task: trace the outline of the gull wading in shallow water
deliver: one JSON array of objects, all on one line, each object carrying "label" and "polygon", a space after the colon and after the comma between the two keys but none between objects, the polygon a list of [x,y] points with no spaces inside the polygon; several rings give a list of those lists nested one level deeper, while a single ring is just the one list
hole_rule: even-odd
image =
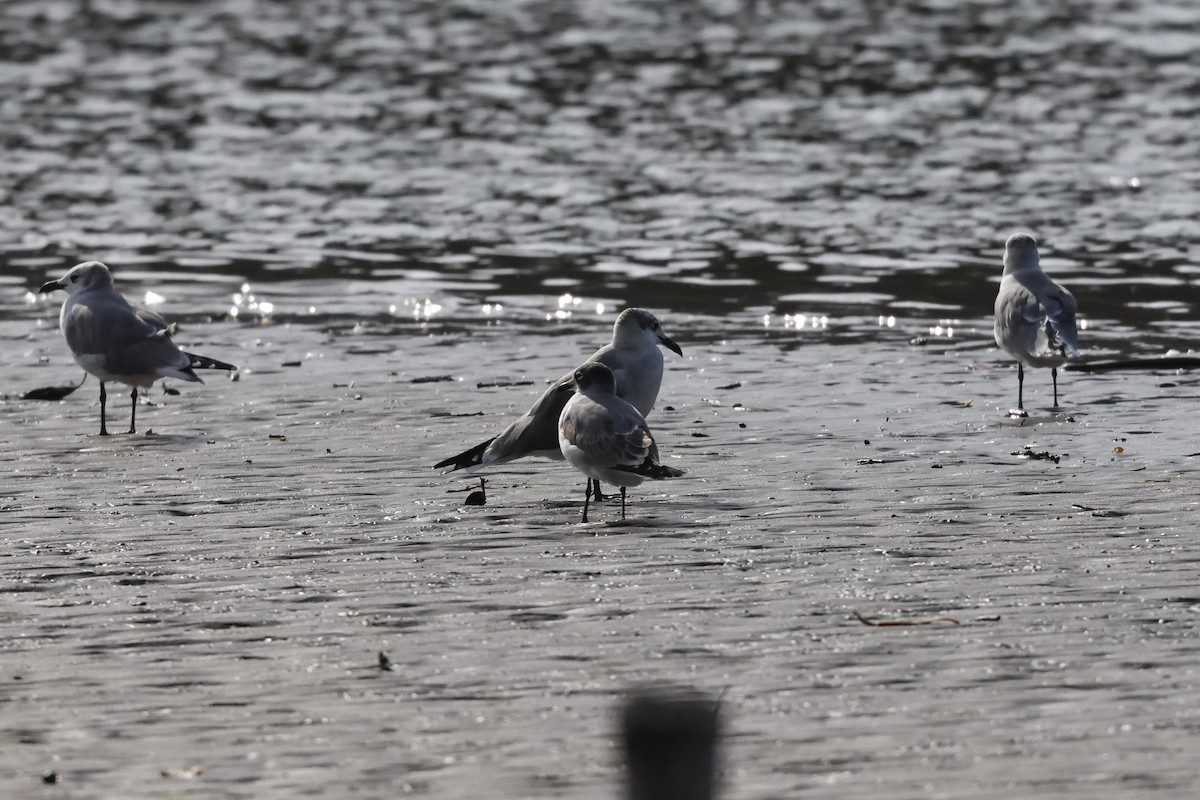
[{"label": "gull wading in shallow water", "polygon": [[[610,369],[616,381],[617,394],[644,416],[650,413],[657,398],[663,374],[664,360],[659,344],[682,356],[681,348],[663,333],[660,323],[651,312],[630,307],[621,313],[614,324],[611,342],[595,352],[584,363],[602,363]],[[556,380],[524,415],[516,420],[497,436],[434,465],[435,469],[478,469],[530,456],[563,459],[559,444],[558,425],[563,409],[574,392],[574,371]],[[594,489],[599,500],[599,483]]]},{"label": "gull wading in shallow water", "polygon": [[1070,292],[1050,279],[1042,269],[1035,240],[1029,234],[1017,233],[1010,237],[1005,246],[1003,274],[994,308],[994,337],[998,345],[1018,361],[1018,404],[1012,415],[1025,416],[1023,401],[1024,366],[1051,368],[1054,394],[1054,407],[1058,408],[1057,389],[1057,368],[1069,357],[1078,356],[1076,315],[1078,303]]},{"label": "gull wading in shallow water", "polygon": [[635,407],[618,396],[613,372],[603,363],[586,363],[573,374],[574,393],[563,408],[558,424],[559,445],[563,458],[589,478],[581,522],[588,522],[588,508],[593,483],[603,482],[620,486],[622,505],[622,520],[625,520],[626,488],[640,484],[646,478],[659,479],[681,476],[683,471],[660,464],[657,445],[642,414]]},{"label": "gull wading in shallow water", "polygon": [[68,295],[60,314],[60,327],[75,360],[86,371],[100,380],[101,435],[107,435],[105,382],[115,382],[132,386],[130,434],[134,433],[138,387],[148,388],[160,378],[175,378],[186,381],[201,382],[194,369],[210,369],[237,370],[234,365],[181,351],[170,338],[175,328],[155,312],[130,302],[114,289],[110,270],[102,262],[90,261],[75,266],[61,279],[44,284],[39,291],[43,293],[64,290]]}]

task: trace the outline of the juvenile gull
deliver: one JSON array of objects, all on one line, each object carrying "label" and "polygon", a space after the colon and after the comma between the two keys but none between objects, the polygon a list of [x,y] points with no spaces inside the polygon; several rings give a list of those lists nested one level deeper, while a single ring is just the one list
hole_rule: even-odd
[{"label": "juvenile gull", "polygon": [[128,433],[134,433],[138,387],[149,388],[157,379],[170,377],[193,382],[201,382],[194,369],[213,369],[236,370],[235,366],[205,357],[183,352],[170,340],[175,328],[153,311],[129,301],[114,289],[110,270],[102,262],[90,261],[74,266],[62,279],[44,284],[39,291],[43,293],[65,290],[68,296],[61,309],[60,326],[75,361],[87,372],[100,380],[101,424],[100,435],[107,435],[105,382],[123,383],[132,387],[131,423]]},{"label": "juvenile gull", "polygon": [[618,396],[613,372],[604,363],[586,363],[573,374],[574,393],[563,408],[558,424],[559,445],[563,458],[589,478],[581,522],[587,522],[588,504],[592,494],[592,484],[602,482],[621,486],[622,520],[625,520],[626,488],[640,484],[645,478],[660,479],[683,475],[682,471],[661,464],[656,443],[642,414],[635,407]]},{"label": "juvenile gull", "polygon": [[[616,378],[617,394],[645,416],[653,409],[661,384],[664,362],[660,344],[682,356],[681,348],[663,333],[660,323],[651,312],[630,307],[621,313],[614,324],[611,342],[595,352],[584,363],[600,363],[606,365]],[[549,387],[527,412],[498,435],[471,448],[434,465],[435,469],[449,468],[447,472],[465,468],[471,470],[504,463],[529,456],[562,460],[563,456],[559,446],[558,425],[562,410],[574,392],[574,371],[562,377]]]},{"label": "juvenile gull", "polygon": [[994,307],[994,337],[998,345],[1018,361],[1018,404],[1015,414],[1024,416],[1023,397],[1024,366],[1051,368],[1054,396],[1054,407],[1058,408],[1057,391],[1057,368],[1069,357],[1077,356],[1076,300],[1070,292],[1050,279],[1041,268],[1035,240],[1029,234],[1017,233],[1010,237],[1005,246],[1003,275]]}]

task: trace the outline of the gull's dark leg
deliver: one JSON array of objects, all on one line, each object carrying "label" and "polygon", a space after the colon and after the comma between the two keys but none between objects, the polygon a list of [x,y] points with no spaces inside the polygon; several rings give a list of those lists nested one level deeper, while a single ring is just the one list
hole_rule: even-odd
[{"label": "gull's dark leg", "polygon": [[1018,393],[1018,410],[1023,410],[1023,384],[1024,376],[1023,365],[1019,361],[1018,366],[1019,391]]},{"label": "gull's dark leg", "polygon": [[594,500],[598,502],[603,501],[606,497],[602,494],[600,481],[595,479],[589,479],[589,483],[593,486],[592,495]]},{"label": "gull's dark leg", "polygon": [[622,486],[621,489],[621,505],[622,521],[625,521],[626,517],[626,487]]},{"label": "gull's dark leg", "polygon": [[138,393],[136,386],[133,386],[131,394],[131,424],[128,433],[132,434],[136,433],[135,426],[136,409]]},{"label": "gull's dark leg", "polygon": [[104,383],[102,380],[100,386],[101,423],[100,436],[107,436],[109,434],[106,428],[106,398],[107,396]]},{"label": "gull's dark leg", "polygon": [[1057,390],[1057,368],[1052,368],[1053,396],[1054,394],[1054,407],[1058,409]]},{"label": "gull's dark leg", "polygon": [[589,477],[585,491],[585,502],[581,522],[585,524],[588,520],[588,506],[592,491],[592,482]]}]

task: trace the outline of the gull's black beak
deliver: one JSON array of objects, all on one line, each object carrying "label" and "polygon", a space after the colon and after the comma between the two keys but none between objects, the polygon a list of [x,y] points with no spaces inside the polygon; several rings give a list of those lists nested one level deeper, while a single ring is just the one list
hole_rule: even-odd
[{"label": "gull's black beak", "polygon": [[681,356],[683,355],[681,348],[671,339],[660,333],[658,336],[659,343],[665,346],[672,351]]},{"label": "gull's black beak", "polygon": [[40,288],[39,293],[49,293],[64,288],[59,280],[55,280],[46,283]]}]

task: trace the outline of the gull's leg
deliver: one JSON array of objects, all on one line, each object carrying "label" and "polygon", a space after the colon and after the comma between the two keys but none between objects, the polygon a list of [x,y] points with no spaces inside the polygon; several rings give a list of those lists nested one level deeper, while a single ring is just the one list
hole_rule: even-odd
[{"label": "gull's leg", "polygon": [[133,386],[131,394],[131,421],[128,433],[132,434],[136,433],[135,426],[136,409],[138,393],[136,386]]},{"label": "gull's leg", "polygon": [[588,520],[588,510],[589,500],[591,496],[592,488],[592,479],[588,478],[585,491],[585,502],[581,522],[585,524]]},{"label": "gull's leg", "polygon": [[102,380],[100,386],[101,423],[100,436],[106,436],[109,434],[106,428],[106,398],[107,396],[104,383]]},{"label": "gull's leg", "polygon": [[1024,376],[1023,365],[1019,361],[1018,366],[1019,391],[1018,393],[1018,410],[1023,412],[1023,384]]},{"label": "gull's leg", "polygon": [[599,502],[604,500],[605,498],[601,491],[601,484],[599,480],[595,479],[589,479],[589,484],[593,487],[592,491],[592,495],[595,501]]},{"label": "gull's leg", "polygon": [[622,521],[625,521],[626,517],[626,487],[622,485],[621,490],[621,505]]},{"label": "gull's leg", "polygon": [[1054,407],[1058,409],[1057,390],[1057,367],[1052,368],[1053,395],[1054,397]]}]

